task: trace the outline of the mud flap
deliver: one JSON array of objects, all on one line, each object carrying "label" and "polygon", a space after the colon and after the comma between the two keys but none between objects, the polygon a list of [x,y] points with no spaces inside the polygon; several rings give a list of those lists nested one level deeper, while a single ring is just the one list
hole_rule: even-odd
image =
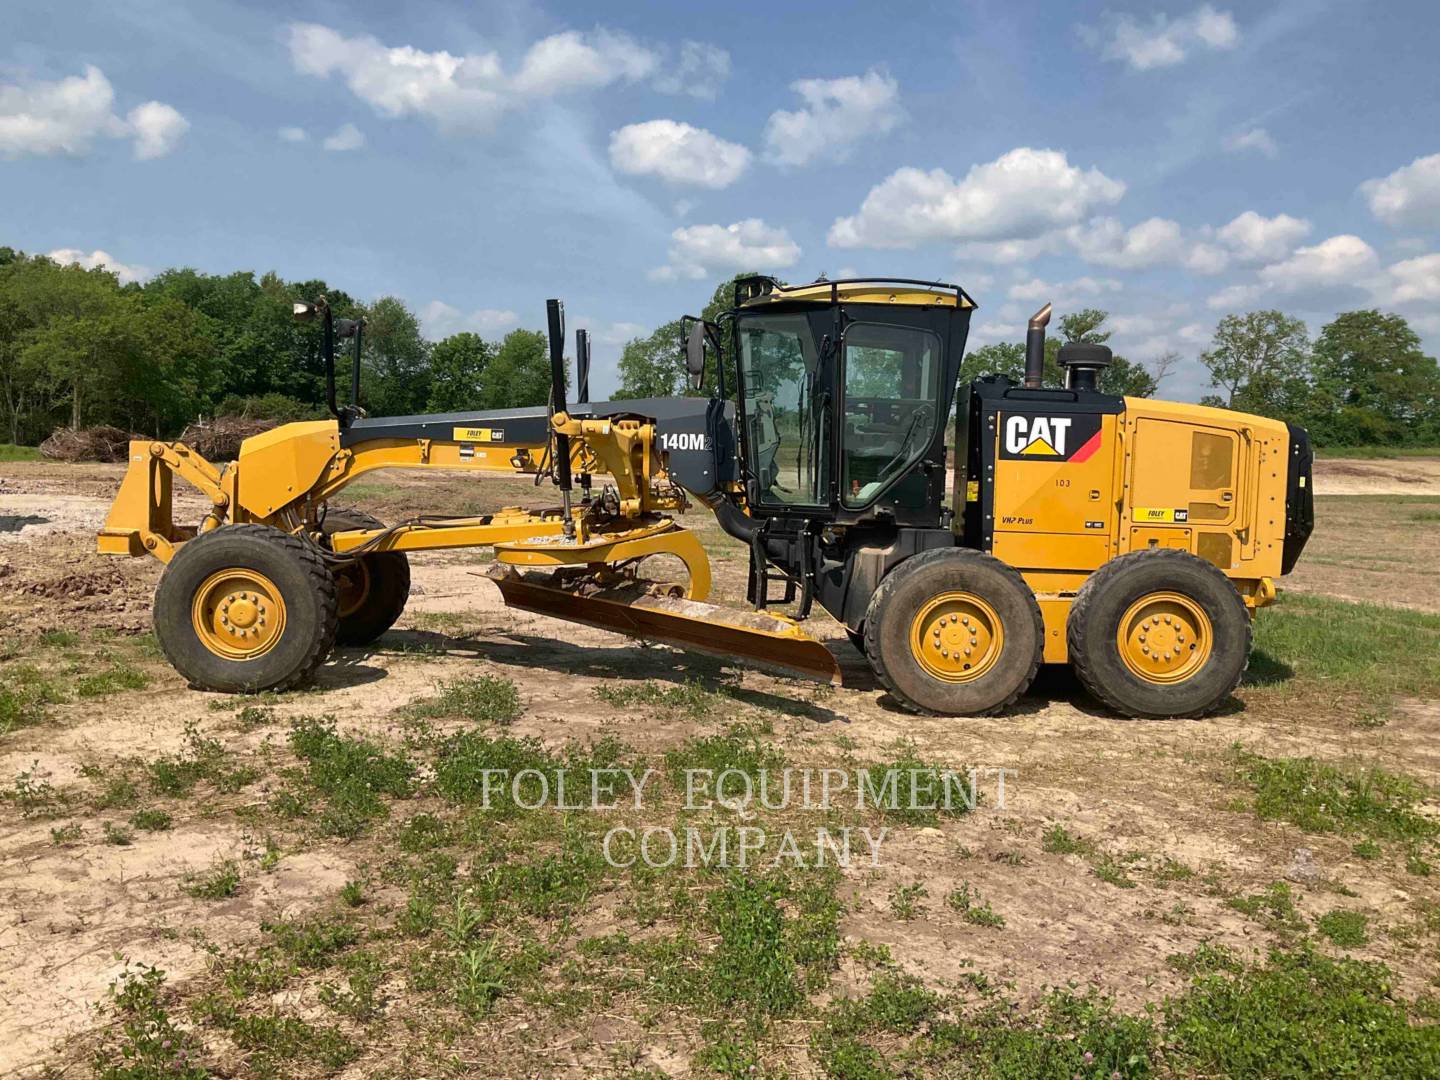
[{"label": "mud flap", "polygon": [[838,686],[842,684],[841,662],[823,643],[807,634],[795,622],[769,613],[741,611],[676,597],[652,595],[640,582],[597,588],[590,583],[533,574],[521,574],[498,564],[485,574],[498,585],[507,606],[739,662],[789,675],[800,675]]}]

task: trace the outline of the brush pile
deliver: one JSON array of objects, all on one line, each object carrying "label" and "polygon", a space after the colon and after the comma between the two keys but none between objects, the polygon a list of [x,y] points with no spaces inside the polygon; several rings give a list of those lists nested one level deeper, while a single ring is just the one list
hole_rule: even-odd
[{"label": "brush pile", "polygon": [[221,416],[208,421],[202,420],[189,424],[178,439],[209,461],[216,463],[235,460],[239,454],[240,445],[245,439],[276,427],[277,421],[237,416]]},{"label": "brush pile", "polygon": [[112,426],[103,425],[95,427],[83,428],[60,427],[38,447],[41,455],[47,459],[66,462],[123,462],[127,458],[129,440],[142,437]]}]

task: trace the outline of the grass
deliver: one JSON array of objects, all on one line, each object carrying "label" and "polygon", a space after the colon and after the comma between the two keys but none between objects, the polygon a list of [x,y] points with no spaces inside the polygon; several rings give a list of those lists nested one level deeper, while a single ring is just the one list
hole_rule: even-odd
[{"label": "grass", "polygon": [[1383,965],[1350,960],[1332,960],[1303,945],[1291,951],[1272,951],[1265,965],[1240,972],[1207,974],[1197,978],[1188,991],[1165,1005],[1167,1036],[1174,1046],[1169,1055],[1185,1074],[1222,1075],[1237,1080],[1258,1080],[1275,1077],[1385,1077],[1389,1080],[1417,1080],[1440,1075],[1440,1028],[1432,1023],[1412,1023],[1412,1009],[1393,997],[1391,972]]},{"label": "grass", "polygon": [[150,788],[156,794],[179,798],[189,795],[202,780],[210,783],[218,792],[231,793],[241,790],[259,778],[259,770],[252,766],[232,764],[230,753],[217,739],[201,735],[193,720],[185,725],[185,748],[181,753],[154,759],[146,765]]},{"label": "grass", "polygon": [[301,717],[293,723],[289,738],[290,747],[307,766],[306,778],[311,786],[325,797],[326,803],[316,825],[323,835],[353,838],[364,832],[371,821],[389,814],[381,795],[397,798],[408,797],[414,790],[415,764],[405,756],[388,752],[377,744],[361,737],[338,735],[333,717]]},{"label": "grass", "polygon": [[49,705],[64,701],[65,697],[59,686],[33,666],[28,664],[15,664],[0,674],[0,737],[22,728],[36,725],[46,720]]},{"label": "grass", "polygon": [[1289,672],[1320,684],[1328,692],[1351,692],[1386,701],[1394,694],[1428,696],[1440,691],[1440,614],[1338,600],[1316,595],[1287,593],[1282,601],[1255,620],[1255,648],[1247,683],[1262,686],[1287,680]]},{"label": "grass", "polygon": [[158,1080],[162,1077],[177,1080],[203,1080],[211,1074],[201,1061],[203,1048],[198,1036],[172,1019],[166,1005],[164,991],[165,973],[158,968],[141,965],[136,969],[126,968],[109,989],[108,1012],[112,1021],[93,1057],[94,1073],[101,1080]]},{"label": "grass", "polygon": [[13,444],[0,444],[0,462],[42,461],[38,448]]},{"label": "grass", "polygon": [[173,820],[171,814],[163,810],[150,808],[138,811],[131,816],[130,823],[136,829],[149,832],[167,831],[171,828]]},{"label": "grass", "polygon": [[501,677],[484,675],[476,677],[441,683],[439,695],[413,703],[407,710],[407,714],[413,719],[433,719],[460,717],[478,724],[510,724],[521,716],[521,705],[518,690],[511,680]]},{"label": "grass", "polygon": [[75,684],[75,691],[78,697],[83,698],[101,697],[127,690],[136,690],[145,688],[150,683],[150,677],[143,671],[131,665],[123,663],[117,663],[104,670],[81,677]]},{"label": "grass", "polygon": [[1440,447],[1343,446],[1317,447],[1315,451],[1316,457],[1330,459],[1391,459],[1407,457],[1440,457]]},{"label": "grass", "polygon": [[1369,941],[1368,928],[1368,917],[1362,912],[1343,909],[1335,909],[1321,916],[1316,922],[1317,932],[1337,947],[1346,948],[1356,948],[1364,945]]},{"label": "grass", "polygon": [[598,700],[617,709],[636,710],[658,710],[692,719],[699,719],[709,714],[719,701],[719,696],[708,690],[699,682],[688,681],[678,685],[664,685],[652,682],[633,684],[608,683],[594,688],[594,695]]},{"label": "grass", "polygon": [[982,901],[978,895],[972,891],[968,883],[963,884],[947,895],[946,902],[950,908],[960,913],[966,922],[979,926],[998,929],[1005,927],[1005,919],[999,914],[993,911],[988,901]]},{"label": "grass", "polygon": [[186,874],[182,886],[187,895],[198,899],[217,900],[229,898],[239,890],[240,874],[238,863],[233,859],[218,859],[203,873],[191,872]]},{"label": "grass", "polygon": [[1275,882],[1260,892],[1246,896],[1231,897],[1227,902],[1228,906],[1276,931],[1297,931],[1303,924],[1294,903],[1294,894],[1286,882]]},{"label": "grass", "polygon": [[1417,809],[1431,792],[1417,781],[1376,766],[1344,768],[1309,758],[1268,758],[1236,748],[1235,757],[1239,779],[1254,791],[1253,811],[1262,818],[1287,821],[1308,832],[1359,834],[1369,839],[1415,842],[1433,838],[1440,829],[1440,824]]}]

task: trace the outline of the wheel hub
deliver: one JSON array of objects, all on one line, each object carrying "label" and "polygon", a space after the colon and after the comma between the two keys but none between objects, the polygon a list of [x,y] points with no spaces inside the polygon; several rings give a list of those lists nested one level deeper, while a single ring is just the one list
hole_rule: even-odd
[{"label": "wheel hub", "polygon": [[989,603],[971,593],[954,591],[941,594],[924,605],[913,620],[910,637],[913,655],[928,675],[947,682],[967,682],[980,678],[994,666],[1003,648],[1003,627],[998,615]]},{"label": "wheel hub", "polygon": [[286,608],[280,591],[268,577],[248,568],[230,568],[213,573],[196,592],[192,608],[192,625],[201,643],[213,653],[230,659],[249,660],[268,652],[280,639],[286,622]]},{"label": "wheel hub", "polygon": [[1209,617],[1193,599],[1176,592],[1155,592],[1142,597],[1129,607],[1120,621],[1117,633],[1117,645],[1121,658],[1132,673],[1149,682],[1166,684],[1184,681],[1196,673],[1207,661],[1213,645],[1213,630]]}]

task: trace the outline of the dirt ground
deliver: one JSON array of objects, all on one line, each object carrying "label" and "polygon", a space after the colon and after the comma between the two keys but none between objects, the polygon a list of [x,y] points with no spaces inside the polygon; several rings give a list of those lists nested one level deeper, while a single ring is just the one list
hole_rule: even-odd
[{"label": "dirt ground", "polygon": [[[503,607],[493,585],[479,577],[489,553],[460,551],[413,558],[413,596],[398,628],[374,648],[339,651],[312,692],[273,705],[279,721],[322,712],[380,740],[397,738],[397,713],[447,680],[489,672],[515,681],[523,709],[512,731],[552,746],[613,732],[644,753],[662,753],[694,733],[687,721],[605,704],[596,688],[723,679],[746,709],[773,722],[773,740],[793,763],[887,760],[907,740],[922,759],[1007,770],[1003,807],[994,778],[982,781],[982,810],[933,828],[899,830],[887,841],[881,867],[846,871],[845,939],[887,944],[897,962],[934,983],[952,983],[977,970],[1009,983],[1023,999],[1068,982],[1099,987],[1134,1009],[1180,986],[1165,958],[1209,940],[1257,955],[1275,936],[1226,901],[1283,880],[1297,883],[1299,914],[1311,918],[1343,901],[1385,926],[1409,926],[1440,894],[1431,878],[1406,875],[1399,855],[1361,859],[1346,836],[1310,833],[1229,809],[1236,792],[1223,781],[1230,749],[1381,764],[1430,785],[1440,783],[1440,712],[1435,701],[1401,697],[1384,726],[1363,726],[1321,691],[1256,686],[1220,714],[1199,723],[1122,721],[1098,708],[1065,673],[1047,672],[1015,712],[1002,718],[960,721],[914,717],[898,710],[872,682],[835,690],[735,668]],[[0,1076],[37,1076],[98,1023],[96,1007],[128,958],[163,967],[172,986],[203,976],[216,950],[253,942],[260,922],[303,914],[354,876],[362,852],[340,841],[308,844],[218,903],[188,896],[178,884],[219,857],[251,858],[264,842],[239,810],[264,800],[267,788],[204,803],[165,832],[137,833],[128,845],[52,843],[54,822],[0,809]],[[27,644],[48,631],[137,633],[146,630],[159,563],[96,557],[92,543],[118,481],[121,467],[0,464],[0,639]],[[1297,591],[1439,611],[1440,460],[1317,461],[1318,531],[1297,573],[1282,584]],[[0,738],[0,784],[27,773],[61,790],[85,790],[88,775],[124,759],[177,753],[191,724],[245,753],[267,754],[274,730],[240,731],[218,696],[188,690],[158,657],[146,658],[148,686],[56,705],[48,722]],[[527,482],[385,475],[352,487],[354,502],[385,517],[538,501]],[[606,1043],[644,1042],[641,1065],[685,1076],[694,1034],[655,1039],[630,1016],[574,1020],[593,1056],[572,1048],[576,1035],[548,1030],[534,1051],[556,1074],[590,1071]],[[1350,954],[1390,963],[1402,992],[1421,993],[1440,975],[1435,949],[1411,950],[1402,935],[1377,935]],[[1118,888],[1095,874],[1093,857],[1044,851],[1041,838],[1057,822],[1118,861],[1141,886]],[[690,515],[714,557],[720,599],[743,593],[744,554],[696,512]],[[991,901],[1007,922],[1002,932],[968,923],[940,901],[963,881]],[[921,881],[929,898],[909,920],[892,916],[894,889]],[[503,1009],[494,1016],[496,1046],[512,1045],[527,1016]],[[1216,887],[1180,889],[1160,871],[1173,863],[1192,868]],[[361,1059],[339,1075],[367,1076],[375,1060]],[[822,636],[844,638],[822,613],[815,619]],[[859,978],[848,961],[831,992]],[[123,817],[100,810],[87,825]]]}]

